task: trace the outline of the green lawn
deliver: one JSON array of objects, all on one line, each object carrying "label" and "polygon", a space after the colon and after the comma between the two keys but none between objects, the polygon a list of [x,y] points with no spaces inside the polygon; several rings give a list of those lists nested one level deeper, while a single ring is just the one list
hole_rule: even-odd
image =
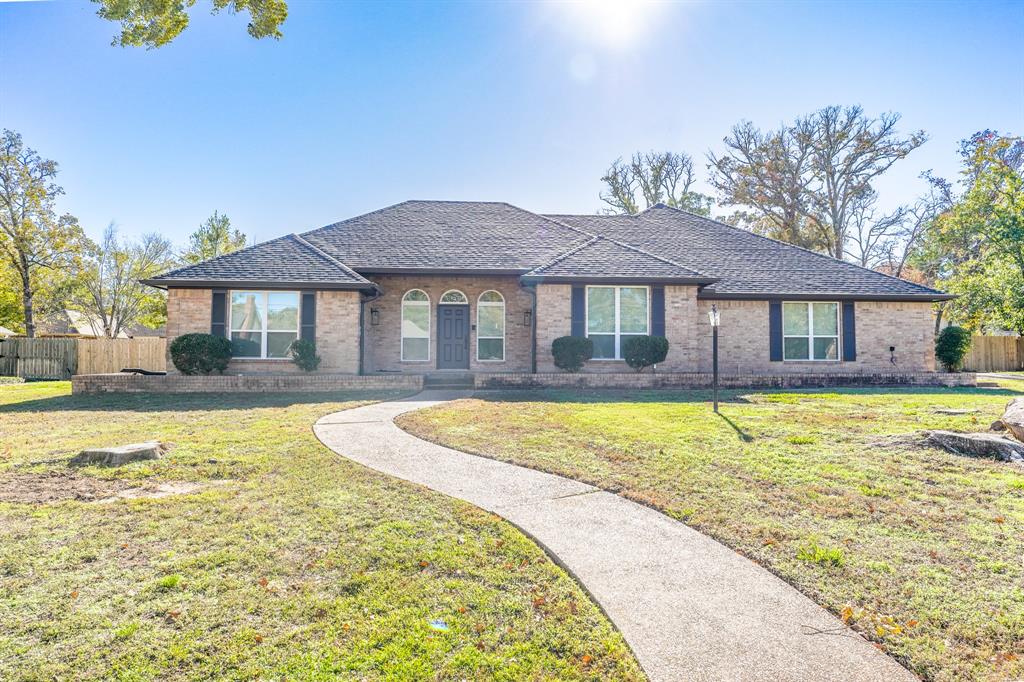
[{"label": "green lawn", "polygon": [[[1010,380],[997,389],[895,389],[726,393],[720,416],[712,414],[706,393],[504,393],[462,401],[403,416],[401,426],[422,437],[462,449],[587,481],[655,507],[707,533],[773,571],[847,621],[928,680],[1024,679],[1024,467],[965,458],[924,446],[911,434],[920,429],[986,430],[1013,395],[1024,395],[1024,386]],[[978,409],[977,413],[959,416],[936,413],[939,408]]]},{"label": "green lawn", "polygon": [[[622,638],[575,583],[511,525],[473,507],[369,471],[334,455],[316,441],[309,427],[319,416],[381,395],[100,396],[70,397],[68,383],[0,385],[0,679],[206,680],[211,679],[643,679]],[[31,464],[66,457],[82,448],[157,438],[173,445],[166,459],[114,469],[93,467],[72,475],[64,463]],[[153,487],[162,481],[203,485],[197,493],[152,499],[97,501],[127,487]]]}]

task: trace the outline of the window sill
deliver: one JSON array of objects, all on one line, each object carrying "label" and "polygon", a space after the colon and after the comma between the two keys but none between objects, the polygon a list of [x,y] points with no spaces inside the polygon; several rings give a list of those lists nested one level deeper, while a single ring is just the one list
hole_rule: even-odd
[{"label": "window sill", "polygon": [[234,362],[290,362],[292,358],[276,358],[254,357],[232,357],[229,361]]}]

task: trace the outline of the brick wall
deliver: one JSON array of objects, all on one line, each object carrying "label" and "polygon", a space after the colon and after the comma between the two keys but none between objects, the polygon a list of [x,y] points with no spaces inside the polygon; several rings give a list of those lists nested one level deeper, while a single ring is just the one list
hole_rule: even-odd
[{"label": "brick wall", "polygon": [[[357,373],[359,348],[359,292],[327,290],[317,292],[316,337],[317,350],[322,359],[320,373]],[[175,337],[189,333],[209,333],[211,324],[212,289],[169,288],[168,293],[168,309],[167,334],[168,348]],[[302,371],[289,359],[237,359],[230,362],[227,373],[290,373]],[[178,373],[168,355],[168,374]]]},{"label": "brick wall", "polygon": [[[855,302],[857,358],[854,362],[792,362],[771,362],[769,354],[768,331],[768,301],[715,301],[722,317],[719,335],[719,366],[721,372],[732,374],[763,373],[769,374],[839,372],[933,372],[935,367],[934,360],[933,321],[930,302]],[[700,300],[697,307],[698,371],[711,371],[711,329],[707,314],[712,305],[712,301]],[[896,365],[890,362],[889,346],[895,346]]]},{"label": "brick wall", "polygon": [[[469,298],[471,328],[475,327],[478,296],[485,291],[496,290],[505,298],[505,361],[478,361],[476,357],[476,330],[470,329],[470,369],[482,371],[530,371],[531,327],[524,324],[524,312],[532,309],[532,297],[519,286],[518,276],[470,276],[382,275],[371,278],[381,289],[381,297],[365,304],[365,322],[366,338],[364,366],[367,373],[384,371],[410,373],[433,372],[437,366],[437,305],[442,294],[451,289],[458,289]],[[409,289],[420,289],[430,297],[431,319],[429,360],[416,362],[401,360],[401,299]],[[370,318],[370,309],[379,310],[379,323],[372,326]]]},{"label": "brick wall", "polygon": [[[571,285],[563,284],[540,284],[536,286],[537,306],[536,334],[537,338],[537,372],[557,372],[551,351],[552,343],[558,337],[570,335],[571,331]],[[616,365],[625,366],[624,363],[609,363]],[[589,363],[587,368],[589,372],[593,363]]]}]

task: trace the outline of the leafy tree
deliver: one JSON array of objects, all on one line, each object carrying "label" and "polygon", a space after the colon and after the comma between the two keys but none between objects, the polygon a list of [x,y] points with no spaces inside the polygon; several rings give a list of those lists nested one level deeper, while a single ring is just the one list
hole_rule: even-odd
[{"label": "leafy tree", "polygon": [[601,179],[607,187],[598,196],[611,207],[608,212],[634,214],[659,203],[707,216],[713,203],[711,197],[692,191],[695,178],[692,158],[688,154],[670,152],[658,153],[653,152],[635,153],[626,163],[620,158],[614,161]]},{"label": "leafy tree", "polygon": [[[903,138],[895,132],[900,115],[887,113],[875,118],[866,117],[861,107],[829,106],[772,132],[762,132],[748,122],[739,123],[724,141],[728,150],[721,156],[709,155],[712,184],[719,193],[721,203],[746,207],[754,215],[753,228],[775,237],[840,258],[846,253],[847,243],[858,219],[873,217],[874,193],[870,183],[927,140],[922,130]],[[892,216],[879,216],[879,220],[892,223]],[[743,213],[737,215],[737,222],[745,223]]]},{"label": "leafy tree", "polygon": [[118,239],[116,227],[112,224],[106,228],[102,241],[98,244],[90,244],[82,278],[81,294],[76,297],[73,305],[98,323],[105,336],[115,339],[121,331],[141,322],[156,326],[166,321],[166,300],[163,292],[141,284],[140,280],[152,277],[168,269],[173,263],[172,247],[169,241],[156,234],[145,235],[137,242],[125,242]]},{"label": "leafy tree", "polygon": [[76,219],[68,214],[57,217],[55,210],[55,200],[64,190],[54,182],[58,170],[55,161],[42,159],[35,151],[24,146],[21,135],[4,129],[0,145],[0,254],[16,273],[22,300],[23,323],[27,336],[34,337],[36,327],[33,308],[41,271],[49,271],[58,275],[74,270],[84,237]]},{"label": "leafy tree", "polygon": [[[97,13],[102,18],[120,23],[121,31],[111,44],[126,47],[145,47],[149,49],[158,48],[171,42],[185,30],[189,23],[189,10],[196,4],[196,0],[92,0],[101,6]],[[226,9],[232,14],[248,12],[250,19],[247,29],[250,36],[258,39],[268,37],[279,39],[282,35],[280,27],[287,18],[288,8],[285,0],[212,0],[212,13],[216,14]]]},{"label": "leafy tree", "polygon": [[191,264],[197,263],[241,249],[245,246],[246,238],[244,234],[238,230],[230,228],[230,219],[216,211],[189,237],[189,247],[182,255],[182,260]]},{"label": "leafy tree", "polygon": [[959,369],[971,345],[971,334],[968,330],[958,326],[951,326],[943,329],[937,337],[935,347],[936,357],[947,371],[953,372]]},{"label": "leafy tree", "polygon": [[1023,332],[1020,285],[1024,278],[1024,141],[986,129],[962,142],[960,152],[963,166],[960,183],[961,192],[957,195],[952,183],[939,179],[932,180],[948,196],[948,208],[938,215],[912,257],[913,265],[928,274],[939,285],[960,297],[940,307],[937,326],[946,311],[960,323],[975,331],[991,326]]},{"label": "leafy tree", "polygon": [[23,331],[24,312],[20,295],[20,278],[12,266],[5,260],[0,260],[0,325],[14,331]]}]

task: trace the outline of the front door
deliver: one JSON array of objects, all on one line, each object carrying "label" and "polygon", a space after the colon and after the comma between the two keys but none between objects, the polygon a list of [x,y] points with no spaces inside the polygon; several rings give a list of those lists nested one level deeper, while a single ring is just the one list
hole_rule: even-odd
[{"label": "front door", "polygon": [[438,312],[438,369],[469,369],[469,305],[451,305],[439,304],[437,308]]}]

